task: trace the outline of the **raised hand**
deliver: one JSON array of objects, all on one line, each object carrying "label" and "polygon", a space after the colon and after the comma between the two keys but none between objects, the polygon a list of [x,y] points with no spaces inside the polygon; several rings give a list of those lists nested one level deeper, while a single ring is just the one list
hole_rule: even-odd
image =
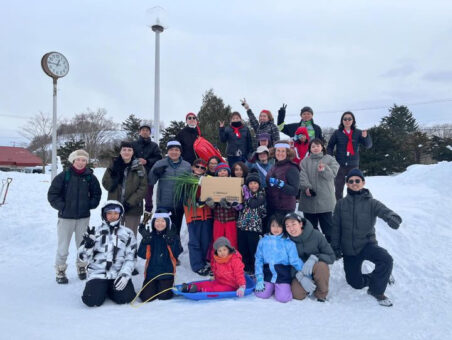
[{"label": "raised hand", "polygon": [[320,161],[318,165],[318,170],[319,172],[323,172],[325,169],[325,165]]},{"label": "raised hand", "polygon": [[245,98],[244,98],[239,101],[241,101],[241,105],[247,110],[249,110],[249,106],[248,103],[247,103]]},{"label": "raised hand", "polygon": [[225,126],[225,122],[223,121],[219,121],[219,124],[220,128],[224,127]]}]

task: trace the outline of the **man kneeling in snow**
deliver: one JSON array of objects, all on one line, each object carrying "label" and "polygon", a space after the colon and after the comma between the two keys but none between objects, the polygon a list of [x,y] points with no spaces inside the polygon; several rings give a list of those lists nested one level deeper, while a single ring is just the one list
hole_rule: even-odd
[{"label": "man kneeling in snow", "polygon": [[131,277],[136,262],[137,244],[133,231],[120,224],[120,220],[124,213],[124,208],[118,201],[108,200],[102,208],[101,213],[103,222],[101,226],[97,227],[88,228],[78,251],[78,256],[81,261],[88,262],[87,270],[88,278],[82,297],[82,301],[89,307],[102,305],[107,296],[116,303],[122,304],[131,302],[135,296],[135,292]]},{"label": "man kneeling in snow", "polygon": [[[357,168],[350,170],[346,178],[347,184],[347,196],[336,203],[333,218],[333,225],[331,245],[338,260],[343,255],[344,269],[347,282],[355,289],[359,289],[369,286],[368,293],[377,299],[381,306],[392,306],[391,300],[384,295],[393,267],[393,260],[389,253],[383,248],[378,246],[376,239],[375,230],[376,217],[381,217],[392,229],[397,229],[402,221],[401,217],[377,200],[373,198],[369,190],[364,188],[365,182],[363,173]],[[368,274],[363,274],[361,269],[364,259],[376,264],[374,271]]]}]

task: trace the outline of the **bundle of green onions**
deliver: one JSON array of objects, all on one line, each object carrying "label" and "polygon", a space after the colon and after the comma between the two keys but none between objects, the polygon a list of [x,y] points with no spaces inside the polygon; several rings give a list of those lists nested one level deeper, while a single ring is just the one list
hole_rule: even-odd
[{"label": "bundle of green onions", "polygon": [[181,202],[185,205],[190,209],[196,209],[197,190],[198,190],[200,178],[195,176],[192,174],[183,174],[179,176],[171,176],[165,179],[175,181],[174,192],[174,200],[176,207]]}]

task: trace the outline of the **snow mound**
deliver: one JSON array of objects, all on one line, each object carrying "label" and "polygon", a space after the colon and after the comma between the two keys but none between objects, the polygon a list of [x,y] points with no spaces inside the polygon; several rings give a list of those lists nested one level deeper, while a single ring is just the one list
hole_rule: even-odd
[{"label": "snow mound", "polygon": [[[309,299],[281,304],[272,299],[262,300],[253,296],[240,299],[195,302],[177,298],[167,301],[156,301],[138,308],[119,306],[107,301],[103,307],[90,309],[84,306],[80,298],[85,284],[77,279],[75,268],[75,246],[71,244],[68,271],[69,285],[56,285],[53,265],[56,248],[56,211],[49,206],[46,197],[51,175],[0,172],[0,179],[13,178],[5,205],[0,208],[1,233],[0,242],[0,299],[1,303],[0,324],[3,339],[66,339],[89,338],[110,339],[139,338],[145,334],[158,338],[210,339],[216,337],[259,339],[365,339],[443,339],[452,337],[450,322],[452,318],[452,273],[451,269],[452,217],[452,162],[442,162],[434,165],[413,165],[405,172],[395,176],[366,177],[366,185],[374,197],[402,216],[403,222],[399,230],[393,230],[379,219],[376,227],[379,244],[387,249],[394,259],[395,285],[388,287],[386,294],[395,302],[392,308],[380,307],[364,290],[355,290],[345,283],[342,261],[337,261],[331,268],[330,293],[326,304]],[[182,240],[185,251],[181,256],[182,265],[177,269],[176,283],[200,278],[189,269],[187,247],[188,237],[185,223],[182,229]],[[91,225],[100,224],[100,208],[92,212]],[[133,279],[136,291],[141,287],[142,279],[141,274]],[[95,174],[100,181],[105,169],[95,169]],[[142,274],[144,263],[140,260],[137,266]],[[364,263],[365,270],[372,270],[371,263]],[[102,201],[106,200],[105,190]]]}]

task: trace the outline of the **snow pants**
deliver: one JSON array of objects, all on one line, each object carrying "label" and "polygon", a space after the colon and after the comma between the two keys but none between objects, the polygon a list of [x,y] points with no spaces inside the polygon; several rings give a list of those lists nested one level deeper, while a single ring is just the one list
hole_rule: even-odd
[{"label": "snow pants", "polygon": [[358,167],[356,166],[344,166],[340,165],[339,169],[335,178],[335,191],[336,201],[337,201],[342,198],[343,198],[343,192],[345,183],[346,179],[345,181],[346,176],[351,169],[356,168]]},{"label": "snow pants", "polygon": [[[393,266],[393,260],[390,254],[383,248],[373,243],[368,243],[357,256],[343,256],[344,268],[347,283],[355,289],[361,289],[368,286],[371,293],[375,295],[383,294],[385,292]],[[362,274],[362,264],[365,259],[375,264],[375,269],[370,274]]]},{"label": "snow pants", "polygon": [[217,221],[219,220],[214,220],[213,231],[213,242],[220,237],[224,236],[225,237],[231,242],[232,247],[237,248],[238,250],[236,221],[223,222]]},{"label": "snow pants", "polygon": [[[75,232],[75,237],[76,249],[78,249],[89,224],[89,217],[85,218],[77,219],[70,219],[58,218],[57,230],[58,244],[55,263],[56,266],[65,266],[69,252],[69,247],[72,236]],[[87,264],[80,261],[76,255],[77,260],[76,267],[85,267]]]},{"label": "snow pants", "polygon": [[308,213],[303,213],[304,217],[311,222],[311,223],[315,229],[319,230],[318,225],[319,223],[322,232],[329,243],[331,243],[331,233],[333,224],[332,213],[333,212],[326,212],[324,213],[318,213],[314,214]]},{"label": "snow pants", "polygon": [[210,244],[212,240],[213,224],[213,219],[209,219],[204,221],[193,221],[187,225],[189,237],[188,246],[189,252],[189,256],[191,269],[195,272],[205,267]]},{"label": "snow pants", "polygon": [[[141,291],[140,295],[140,299],[143,301],[150,299],[149,301],[152,301],[156,299],[163,300],[167,300],[173,298],[173,293],[171,289],[161,294],[154,296],[160,292],[164,291],[166,289],[172,288],[174,282],[174,278],[170,279],[155,280],[150,283]],[[143,286],[148,282],[149,281],[144,281]]]},{"label": "snow pants", "polygon": [[286,283],[278,283],[264,282],[265,287],[263,292],[255,292],[255,295],[260,298],[266,299],[270,298],[273,294],[274,292],[275,298],[276,300],[283,303],[291,301],[293,296],[292,295],[291,288],[290,284]]},{"label": "snow pants", "polygon": [[114,284],[114,280],[104,279],[92,279],[87,282],[82,296],[82,300],[86,305],[90,307],[97,306],[101,306],[104,302],[107,296],[113,301],[118,304],[122,304],[129,303],[133,300],[135,296],[135,292],[132,280],[129,280],[125,288],[120,291],[115,289]]},{"label": "snow pants", "polygon": [[245,272],[248,272],[254,274],[255,252],[256,254],[257,247],[259,240],[259,233],[251,231],[243,231],[245,230],[237,230],[238,242],[238,248],[239,252],[242,256],[242,261],[245,266]]},{"label": "snow pants", "polygon": [[198,288],[198,291],[207,292],[220,292],[231,291],[235,291],[236,289],[235,287],[223,284],[215,280],[211,281],[204,281],[196,283],[195,283]]},{"label": "snow pants", "polygon": [[[329,281],[330,273],[328,265],[324,262],[320,261],[314,264],[313,271],[313,280],[317,287],[314,292],[314,296],[318,299],[324,300],[327,296],[329,287]],[[298,280],[294,278],[291,284],[291,288],[294,299],[301,300],[305,299],[309,295],[301,285]]]}]

